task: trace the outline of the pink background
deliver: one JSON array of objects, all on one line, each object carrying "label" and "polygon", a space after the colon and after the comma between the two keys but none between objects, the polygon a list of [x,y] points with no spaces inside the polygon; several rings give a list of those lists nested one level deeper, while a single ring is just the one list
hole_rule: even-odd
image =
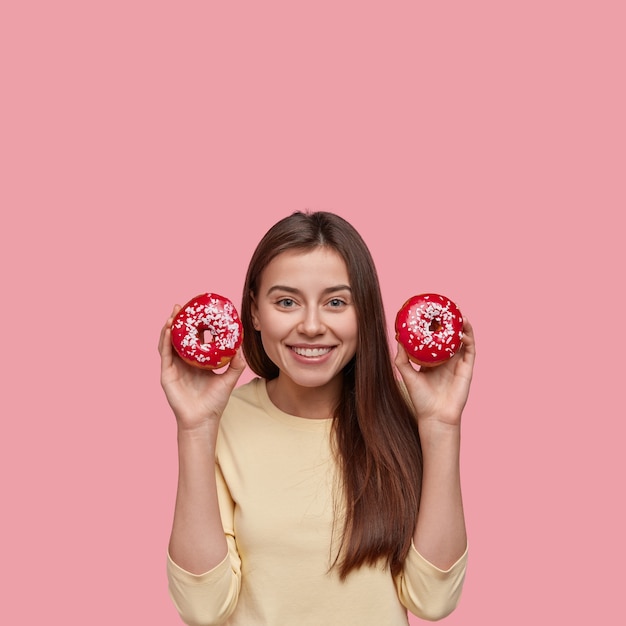
[{"label": "pink background", "polygon": [[0,10],[1,107],[0,126],[2,321],[2,597],[0,624],[127,624],[174,625],[180,623],[167,597],[164,564],[176,480],[175,427],[158,382],[157,334],[174,303],[211,289],[239,301],[245,267],[256,241],[275,220],[300,208],[339,212],[361,230],[378,264],[390,325],[398,307],[412,294],[433,289],[454,299],[475,325],[479,352],[474,389],[464,419],[463,478],[472,556],[462,603],[447,625],[614,624],[622,622],[624,539],[624,256],[620,215],[625,209],[625,11],[620,1],[489,1],[461,3],[367,2],[5,2]]}]

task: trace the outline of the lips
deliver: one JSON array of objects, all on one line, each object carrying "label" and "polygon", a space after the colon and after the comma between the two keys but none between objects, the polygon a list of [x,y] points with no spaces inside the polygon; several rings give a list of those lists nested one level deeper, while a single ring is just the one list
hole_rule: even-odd
[{"label": "lips", "polygon": [[329,353],[332,348],[328,347],[306,348],[302,347],[292,346],[291,349],[297,354],[304,357],[311,358],[320,357],[325,355]]}]

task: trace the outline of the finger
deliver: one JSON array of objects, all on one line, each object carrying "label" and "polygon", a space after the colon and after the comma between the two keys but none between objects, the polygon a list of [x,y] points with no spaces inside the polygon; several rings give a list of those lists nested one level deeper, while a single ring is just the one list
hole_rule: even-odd
[{"label": "finger", "polygon": [[397,351],[395,359],[395,364],[398,366],[407,362],[408,360],[408,356],[402,344],[398,342],[397,345]]},{"label": "finger", "polygon": [[240,349],[235,355],[228,364],[226,369],[220,376],[226,384],[234,388],[241,375],[246,368],[247,364]]},{"label": "finger", "polygon": [[172,366],[174,357],[173,352],[173,347],[171,339],[171,327],[165,326],[162,332],[162,339],[159,348],[161,359],[161,371],[164,372],[168,368]]},{"label": "finger", "polygon": [[175,316],[180,309],[180,305],[175,305],[170,316],[165,323],[161,330],[158,347],[159,352],[162,357],[162,359],[167,357],[171,362],[171,353],[172,349],[171,336],[171,326]]},{"label": "finger", "polygon": [[413,366],[403,345],[398,342],[398,349],[395,360],[395,364],[402,377],[405,378],[405,375],[409,375],[417,371]]},{"label": "finger", "polygon": [[462,343],[462,353],[463,361],[472,365],[475,359],[476,351],[474,330],[469,320],[465,317],[464,321]]},{"label": "finger", "polygon": [[473,327],[471,323],[467,317],[464,318],[463,327],[463,339],[465,340],[466,336],[467,336],[469,340],[473,342],[474,338],[474,331]]},{"label": "finger", "polygon": [[247,364],[240,348],[230,362],[228,367],[228,371],[233,373],[237,378],[241,375],[246,368]]},{"label": "finger", "polygon": [[168,332],[171,324],[170,320],[168,320],[168,321],[162,328],[160,334],[158,346],[158,350],[161,355],[163,353],[162,352],[164,344],[166,332]]}]

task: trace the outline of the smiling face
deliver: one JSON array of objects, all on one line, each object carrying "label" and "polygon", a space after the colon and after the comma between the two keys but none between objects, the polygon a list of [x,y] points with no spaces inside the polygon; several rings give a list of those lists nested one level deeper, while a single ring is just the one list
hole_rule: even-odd
[{"label": "smiling face", "polygon": [[357,347],[357,319],[346,265],[341,256],[331,248],[320,247],[304,252],[298,250],[283,252],[273,259],[263,271],[258,290],[252,306],[252,317],[255,329],[260,331],[263,347],[270,359],[278,366],[280,373],[272,388],[275,395],[303,396],[313,389],[327,392],[327,397],[337,397],[342,383],[341,372],[354,355]]}]

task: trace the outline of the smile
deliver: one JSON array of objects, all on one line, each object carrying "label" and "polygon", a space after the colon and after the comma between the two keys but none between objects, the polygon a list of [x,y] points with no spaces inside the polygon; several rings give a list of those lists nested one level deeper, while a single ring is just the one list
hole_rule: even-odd
[{"label": "smile", "polygon": [[327,354],[332,350],[328,347],[320,348],[309,348],[295,347],[295,346],[290,348],[298,355],[311,358],[323,356]]}]

